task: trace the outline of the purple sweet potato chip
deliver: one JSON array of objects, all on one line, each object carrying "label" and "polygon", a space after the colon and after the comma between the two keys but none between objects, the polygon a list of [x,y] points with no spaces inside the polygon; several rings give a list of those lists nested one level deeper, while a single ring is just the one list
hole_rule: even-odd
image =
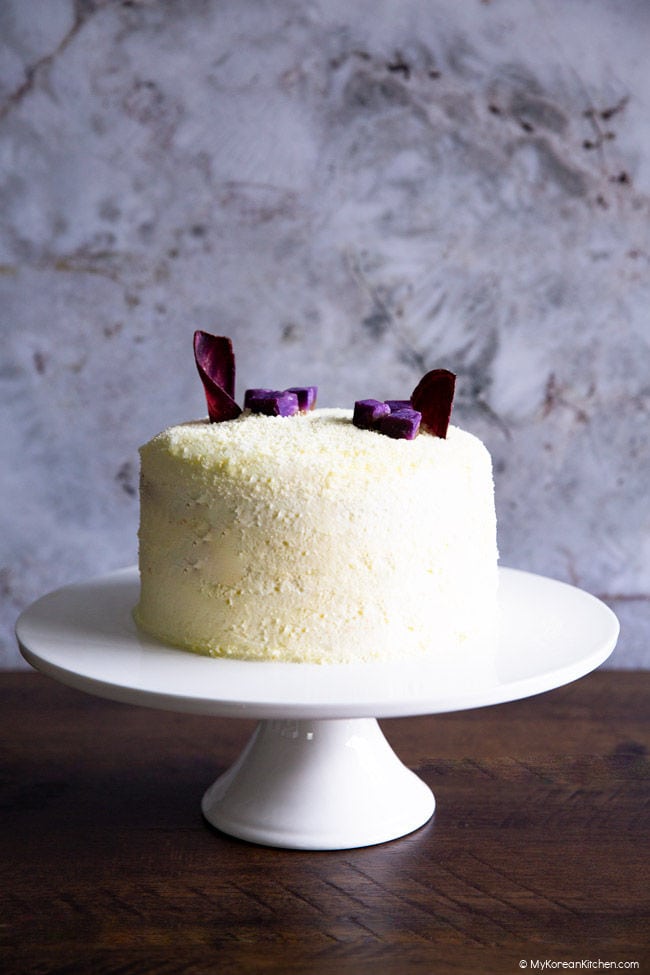
[{"label": "purple sweet potato chip", "polygon": [[413,392],[411,399],[412,408],[422,413],[422,427],[430,433],[441,438],[446,438],[451,414],[454,395],[456,375],[445,369],[435,369],[425,374]]},{"label": "purple sweet potato chip", "polygon": [[219,422],[236,418],[242,412],[234,399],[235,379],[235,359],[231,341],[228,337],[214,336],[204,331],[196,330],[193,339],[195,362],[205,390],[209,418],[211,422]]}]

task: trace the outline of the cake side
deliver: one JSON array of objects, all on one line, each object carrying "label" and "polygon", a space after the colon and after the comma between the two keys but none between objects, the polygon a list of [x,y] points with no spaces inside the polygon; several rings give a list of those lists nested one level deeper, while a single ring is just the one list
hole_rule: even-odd
[{"label": "cake side", "polygon": [[353,426],[351,410],[315,410],[290,417],[243,414],[220,424],[198,421],[169,428],[141,448],[140,601],[134,613],[139,626],[166,642],[201,653],[250,659],[325,662],[388,659],[405,655],[457,651],[470,643],[494,638],[497,609],[497,548],[491,459],[485,446],[469,433],[451,426],[445,439],[422,433],[412,441],[393,439]]}]

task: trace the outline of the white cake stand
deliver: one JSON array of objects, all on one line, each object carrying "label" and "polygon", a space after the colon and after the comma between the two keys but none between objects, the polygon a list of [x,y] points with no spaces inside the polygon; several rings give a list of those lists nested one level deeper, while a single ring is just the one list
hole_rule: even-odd
[{"label": "white cake stand", "polygon": [[435,802],[429,787],[397,759],[375,719],[444,712],[506,702],[543,692],[584,676],[603,662],[614,649],[619,630],[617,618],[601,601],[579,589],[553,580],[512,569],[500,569],[502,630],[497,648],[392,664],[326,665],[267,663],[201,657],[168,647],[138,632],[130,613],[138,598],[139,578],[133,567],[81,584],[65,587],[38,600],[22,614],[15,628],[22,654],[33,667],[69,686],[117,701],[176,711],[259,719],[258,727],[238,761],[206,791],[201,805],[206,820],[226,833],[264,845],[313,850],[342,849],[376,844],[402,836],[423,825],[433,814]]}]

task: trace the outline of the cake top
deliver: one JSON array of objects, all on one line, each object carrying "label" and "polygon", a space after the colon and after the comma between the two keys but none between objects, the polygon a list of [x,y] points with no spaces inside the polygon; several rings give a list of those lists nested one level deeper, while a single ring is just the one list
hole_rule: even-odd
[{"label": "cake top", "polygon": [[196,420],[170,427],[159,434],[142,449],[159,452],[179,459],[205,473],[227,469],[230,475],[265,480],[270,476],[284,478],[289,487],[299,487],[300,480],[308,475],[312,485],[321,475],[330,487],[335,482],[342,487],[353,477],[358,484],[360,476],[365,479],[369,490],[382,491],[382,485],[411,479],[442,464],[470,468],[479,453],[484,452],[488,461],[487,450],[477,437],[452,425],[445,439],[423,433],[411,441],[386,437],[373,430],[359,429],[353,425],[351,409],[316,409],[290,417],[258,415],[245,411],[233,420],[214,423],[204,420]]},{"label": "cake top", "polygon": [[456,376],[444,368],[426,372],[408,399],[391,400],[361,399],[354,402],[354,409],[316,409],[317,386],[295,386],[285,390],[255,388],[246,390],[242,409],[235,400],[235,359],[231,339],[197,330],[194,334],[194,357],[204,388],[209,417],[168,428],[141,449],[151,455],[181,459],[200,477],[222,471],[251,483],[275,478],[281,491],[293,489],[298,492],[307,481],[313,486],[321,477],[324,489],[336,485],[337,492],[345,488],[346,480],[376,494],[390,483],[394,491],[408,478],[433,470],[441,464],[470,468],[478,451],[486,450],[478,439],[450,424]]}]

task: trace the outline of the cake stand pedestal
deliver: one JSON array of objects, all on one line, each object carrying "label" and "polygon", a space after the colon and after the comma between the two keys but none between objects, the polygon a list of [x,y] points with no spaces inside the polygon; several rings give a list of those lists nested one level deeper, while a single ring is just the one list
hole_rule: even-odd
[{"label": "cake stand pedestal", "polygon": [[258,727],[238,761],[206,791],[201,805],[206,821],[226,833],[260,844],[307,850],[343,849],[376,844],[403,836],[426,823],[436,806],[431,791],[394,753],[375,719],[451,711],[500,703],[540,693],[582,677],[601,664],[613,650],[620,630],[615,616],[602,602],[573,586],[516,570],[500,568],[501,631],[497,645],[454,653],[434,652],[429,659],[379,664],[321,665],[271,663],[205,658],[168,647],[138,632],[130,614],[138,599],[139,575],[133,567],[44,595],[22,614],[15,629],[23,657],[35,668],[69,686],[113,700],[175,711],[259,719]]},{"label": "cake stand pedestal", "polygon": [[316,720],[262,720],[238,761],[203,796],[202,809],[205,818],[218,829],[243,839],[266,845],[316,850],[343,849],[380,843],[410,833],[428,821],[436,805],[430,788],[398,759],[374,718]]}]

